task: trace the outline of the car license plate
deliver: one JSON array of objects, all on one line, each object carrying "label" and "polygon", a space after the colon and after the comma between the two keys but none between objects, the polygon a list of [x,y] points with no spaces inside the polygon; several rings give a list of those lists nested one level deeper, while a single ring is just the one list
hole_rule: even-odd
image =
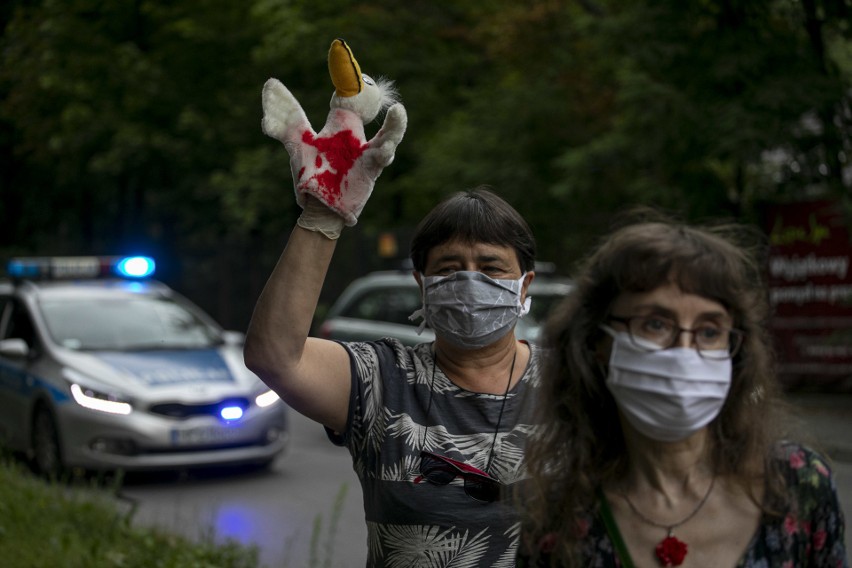
[{"label": "car license plate", "polygon": [[201,427],[185,429],[173,429],[171,435],[172,445],[181,446],[210,445],[230,442],[238,438],[240,429],[216,426],[209,426],[207,427]]}]

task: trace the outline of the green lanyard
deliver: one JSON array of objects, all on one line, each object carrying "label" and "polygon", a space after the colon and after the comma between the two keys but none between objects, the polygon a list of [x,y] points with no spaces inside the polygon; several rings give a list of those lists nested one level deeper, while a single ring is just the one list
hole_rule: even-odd
[{"label": "green lanyard", "polygon": [[618,528],[607,500],[602,489],[598,488],[597,492],[600,506],[600,515],[606,529],[608,535],[622,564],[623,568],[634,568],[634,565]]}]

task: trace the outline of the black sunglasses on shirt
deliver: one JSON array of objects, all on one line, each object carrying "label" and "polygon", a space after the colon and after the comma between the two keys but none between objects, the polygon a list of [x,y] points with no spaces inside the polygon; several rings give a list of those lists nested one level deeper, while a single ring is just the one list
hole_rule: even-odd
[{"label": "black sunglasses on shirt", "polygon": [[458,476],[464,480],[464,490],[466,494],[477,501],[492,502],[499,500],[501,491],[501,483],[487,473],[477,468],[456,460],[424,450],[420,454],[420,472],[423,478],[435,485],[447,485]]}]

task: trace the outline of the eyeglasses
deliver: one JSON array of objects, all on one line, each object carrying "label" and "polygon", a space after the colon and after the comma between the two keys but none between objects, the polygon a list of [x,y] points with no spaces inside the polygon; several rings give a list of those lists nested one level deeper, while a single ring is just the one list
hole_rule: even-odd
[{"label": "eyeglasses", "polygon": [[674,346],[683,332],[692,334],[695,348],[700,356],[707,359],[723,360],[732,358],[738,351],[742,344],[745,333],[737,329],[728,328],[712,323],[702,324],[692,330],[678,326],[675,322],[668,318],[656,315],[624,317],[609,316],[610,320],[624,324],[633,345],[646,351],[655,351],[669,348]]},{"label": "eyeglasses", "polygon": [[459,461],[424,450],[420,454],[420,472],[423,478],[435,485],[447,485],[458,476],[464,480],[464,490],[466,494],[477,501],[492,502],[499,500],[501,489],[500,482],[482,470]]}]

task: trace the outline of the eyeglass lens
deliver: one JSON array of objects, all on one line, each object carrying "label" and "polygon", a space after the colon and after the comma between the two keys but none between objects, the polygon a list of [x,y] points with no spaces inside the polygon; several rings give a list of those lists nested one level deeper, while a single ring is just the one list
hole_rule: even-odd
[{"label": "eyeglass lens", "polygon": [[464,488],[467,495],[479,501],[488,502],[492,502],[498,500],[500,489],[498,484],[491,480],[478,478],[470,476],[464,476]]},{"label": "eyeglass lens", "polygon": [[627,319],[628,330],[633,340],[641,347],[669,348],[676,344],[681,333],[688,333],[692,335],[694,344],[698,351],[704,355],[716,355],[726,359],[738,349],[741,337],[738,331],[711,324],[701,325],[693,329],[682,328],[669,319],[657,316],[640,316]]}]

